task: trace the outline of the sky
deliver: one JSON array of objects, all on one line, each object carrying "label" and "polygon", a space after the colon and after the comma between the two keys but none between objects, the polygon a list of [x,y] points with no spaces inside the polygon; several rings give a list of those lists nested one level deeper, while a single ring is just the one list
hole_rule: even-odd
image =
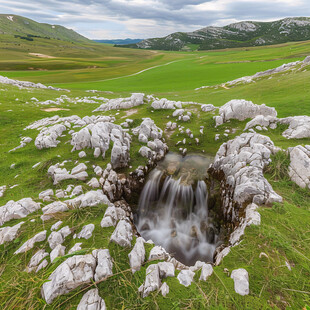
[{"label": "sky", "polygon": [[114,39],[137,38],[141,39],[164,36],[177,31],[193,31],[208,26],[223,26],[235,22],[248,20],[255,21],[271,21],[287,17],[310,16],[310,0],[181,0],[26,0],[0,0],[0,13],[21,15],[39,22],[54,24],[59,24],[72,29],[91,39]]}]

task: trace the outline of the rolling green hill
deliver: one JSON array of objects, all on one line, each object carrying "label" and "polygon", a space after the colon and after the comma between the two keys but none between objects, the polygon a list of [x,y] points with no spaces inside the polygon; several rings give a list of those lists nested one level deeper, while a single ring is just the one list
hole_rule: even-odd
[{"label": "rolling green hill", "polygon": [[272,22],[257,22],[247,21],[231,24],[224,27],[206,27],[193,32],[177,32],[162,38],[155,38],[144,40],[135,44],[130,44],[122,47],[129,47],[146,49],[167,50],[179,51],[182,50],[210,50],[227,48],[242,47],[257,46],[278,44],[288,42],[301,41],[310,39],[310,18],[304,17],[288,18]]},{"label": "rolling green hill", "polygon": [[52,25],[43,23],[39,23],[30,19],[21,16],[15,15],[0,14],[0,35],[8,35],[13,36],[22,40],[32,41],[36,38],[55,39],[66,41],[79,42],[88,42],[91,41],[81,35],[72,30],[59,25]]}]

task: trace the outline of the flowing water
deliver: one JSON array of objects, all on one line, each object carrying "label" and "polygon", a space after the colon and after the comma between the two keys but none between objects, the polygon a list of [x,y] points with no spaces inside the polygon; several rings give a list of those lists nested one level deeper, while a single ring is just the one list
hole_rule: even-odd
[{"label": "flowing water", "polygon": [[185,157],[169,153],[161,163],[151,172],[140,196],[138,212],[136,219],[136,226],[142,237],[147,240],[151,239],[157,245],[161,245],[173,256],[181,262],[187,265],[192,265],[198,260],[209,262],[213,262],[213,255],[219,241],[218,235],[212,221],[208,213],[208,189],[205,181],[208,176],[207,171],[212,160],[211,158],[195,155],[189,155]]}]

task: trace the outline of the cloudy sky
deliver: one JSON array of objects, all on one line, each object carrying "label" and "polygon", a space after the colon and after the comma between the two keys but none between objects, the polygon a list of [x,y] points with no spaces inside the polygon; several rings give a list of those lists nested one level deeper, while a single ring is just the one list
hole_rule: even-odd
[{"label": "cloudy sky", "polygon": [[89,38],[94,39],[139,38],[160,37],[176,31],[192,31],[209,25],[222,26],[233,22],[245,20],[270,21],[285,17],[302,16],[310,16],[310,0],[304,0],[178,0],[26,0],[0,0],[0,13],[21,15],[38,21],[54,24],[59,24],[75,30]]}]

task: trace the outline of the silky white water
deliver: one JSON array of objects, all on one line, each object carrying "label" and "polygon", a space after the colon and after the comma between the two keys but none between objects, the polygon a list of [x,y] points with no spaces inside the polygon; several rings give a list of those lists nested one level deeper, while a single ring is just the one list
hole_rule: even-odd
[{"label": "silky white water", "polygon": [[189,265],[193,264],[198,260],[209,262],[213,262],[213,257],[218,241],[218,237],[215,232],[212,220],[209,216],[208,211],[208,191],[205,180],[210,162],[210,158],[195,155],[183,157],[173,154],[168,154],[164,160],[151,172],[140,196],[138,214],[136,221],[136,226],[140,234],[147,240],[151,239],[155,244],[163,246],[170,254],[183,263]]}]

